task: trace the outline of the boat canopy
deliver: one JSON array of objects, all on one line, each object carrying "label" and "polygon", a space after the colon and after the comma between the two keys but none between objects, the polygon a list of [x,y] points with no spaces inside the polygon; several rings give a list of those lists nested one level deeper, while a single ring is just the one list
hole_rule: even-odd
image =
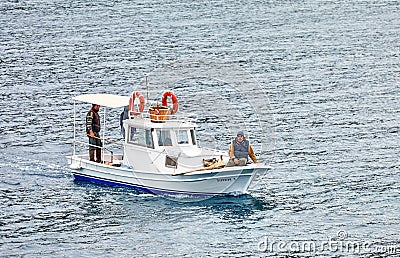
[{"label": "boat canopy", "polygon": [[116,108],[126,106],[129,104],[129,97],[125,96],[121,96],[112,94],[84,94],[71,98],[74,100],[80,101],[93,104],[97,104],[101,106],[104,106],[112,108]]}]

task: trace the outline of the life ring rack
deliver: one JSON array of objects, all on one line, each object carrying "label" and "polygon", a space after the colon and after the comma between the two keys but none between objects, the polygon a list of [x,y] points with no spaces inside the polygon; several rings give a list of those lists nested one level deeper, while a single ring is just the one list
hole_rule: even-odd
[{"label": "life ring rack", "polygon": [[173,107],[171,111],[172,116],[174,114],[178,111],[178,100],[175,94],[171,91],[165,91],[162,97],[162,106],[168,106],[167,100],[170,96],[172,101]]},{"label": "life ring rack", "polygon": [[[137,116],[139,115],[143,112],[145,105],[145,99],[143,95],[139,91],[135,91],[133,92],[132,93],[129,102],[128,108],[130,116],[131,115]],[[138,98],[140,102],[138,109],[135,108],[135,99]]]}]

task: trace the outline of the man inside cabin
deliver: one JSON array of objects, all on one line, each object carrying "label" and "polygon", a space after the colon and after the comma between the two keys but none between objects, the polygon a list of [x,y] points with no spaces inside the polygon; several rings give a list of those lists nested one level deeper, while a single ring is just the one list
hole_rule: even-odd
[{"label": "man inside cabin", "polygon": [[125,139],[125,130],[123,125],[123,121],[129,118],[128,107],[129,106],[125,106],[123,111],[121,112],[120,117],[120,122],[121,132],[124,139]]},{"label": "man inside cabin", "polygon": [[228,167],[235,166],[245,166],[247,163],[249,155],[250,157],[254,163],[258,163],[257,159],[252,147],[247,139],[245,139],[243,131],[239,131],[237,134],[236,138],[234,139],[230,145],[229,149],[228,154],[230,158],[226,166]]},{"label": "man inside cabin", "polygon": [[90,161],[95,161],[95,153],[96,155],[96,162],[101,163],[101,150],[102,144],[100,136],[100,117],[98,113],[100,109],[100,105],[96,104],[92,104],[92,108],[88,111],[86,118],[86,131],[87,135],[89,138],[89,155]]}]

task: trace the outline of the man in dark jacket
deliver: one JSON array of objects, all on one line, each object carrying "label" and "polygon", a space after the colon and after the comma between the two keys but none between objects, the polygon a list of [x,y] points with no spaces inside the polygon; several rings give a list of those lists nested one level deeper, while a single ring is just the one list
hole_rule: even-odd
[{"label": "man in dark jacket", "polygon": [[[90,161],[95,161],[95,153],[96,155],[96,162],[101,163],[101,151],[102,143],[100,137],[100,117],[98,113],[101,105],[93,104],[91,110],[88,111],[86,118],[86,132],[89,138],[89,155]],[[100,147],[95,147],[98,146]]]},{"label": "man in dark jacket", "polygon": [[124,137],[125,140],[125,130],[123,126],[123,121],[129,118],[128,107],[129,106],[125,106],[123,111],[121,112],[120,117],[120,124],[122,136]]},{"label": "man in dark jacket", "polygon": [[233,166],[245,166],[247,163],[249,155],[250,157],[254,163],[258,163],[258,161],[252,147],[249,142],[249,141],[245,139],[243,131],[239,131],[235,140],[233,140],[229,148],[228,154],[230,158],[226,166],[228,167]]}]

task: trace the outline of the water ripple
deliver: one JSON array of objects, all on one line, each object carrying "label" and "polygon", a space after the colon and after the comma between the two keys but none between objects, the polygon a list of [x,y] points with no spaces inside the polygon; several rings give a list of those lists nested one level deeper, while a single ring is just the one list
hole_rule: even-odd
[{"label": "water ripple", "polygon": [[[0,200],[2,207],[0,218],[0,255],[5,256],[127,256],[148,256],[167,257],[188,256],[211,257],[219,256],[248,257],[270,256],[281,257],[314,257],[314,253],[260,253],[256,245],[266,236],[273,240],[309,240],[322,241],[335,236],[340,229],[348,232],[349,240],[377,242],[382,245],[400,245],[399,228],[400,165],[398,160],[399,140],[400,22],[398,1],[241,1],[230,2],[148,1],[142,3],[124,0],[118,1],[19,1],[5,0],[0,3],[0,147]],[[276,142],[274,152],[259,149],[262,139],[255,118],[250,115],[244,94],[237,94],[224,84],[207,78],[187,78],[179,82],[173,90],[179,94],[181,109],[192,109],[198,113],[199,138],[211,147],[227,145],[231,139],[230,128],[235,127],[232,117],[214,115],[235,103],[249,121],[256,151],[274,167],[255,188],[251,196],[202,200],[173,199],[145,194],[129,189],[113,188],[74,182],[64,157],[71,152],[72,106],[71,97],[79,94],[105,92],[126,95],[143,84],[143,75],[175,60],[204,57],[228,60],[251,73],[268,94],[275,121]],[[118,111],[107,120],[111,131],[118,135]],[[325,251],[318,254],[323,257],[349,257],[355,254]],[[361,254],[366,257],[397,256],[387,253]],[[88,105],[77,105],[78,113],[86,112]],[[84,125],[80,117],[77,124]]]}]

